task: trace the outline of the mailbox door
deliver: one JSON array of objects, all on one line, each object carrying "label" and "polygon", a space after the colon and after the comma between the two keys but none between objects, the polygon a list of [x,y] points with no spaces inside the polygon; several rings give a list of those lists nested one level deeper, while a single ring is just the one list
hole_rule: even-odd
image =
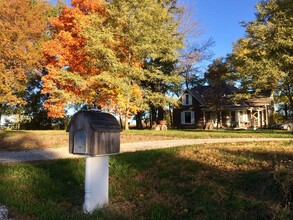
[{"label": "mailbox door", "polygon": [[75,132],[74,137],[73,150],[73,154],[87,154],[87,134],[85,130],[79,130]]}]

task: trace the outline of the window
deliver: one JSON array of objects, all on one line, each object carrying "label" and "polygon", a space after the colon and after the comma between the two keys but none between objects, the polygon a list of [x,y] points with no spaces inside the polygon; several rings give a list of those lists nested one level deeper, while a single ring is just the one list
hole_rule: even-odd
[{"label": "window", "polygon": [[194,111],[184,111],[182,112],[181,113],[181,124],[193,124],[195,123],[194,116]]},{"label": "window", "polygon": [[185,124],[190,124],[191,122],[191,112],[185,112]]},{"label": "window", "polygon": [[192,105],[192,96],[189,94],[184,94],[182,98],[182,105],[187,106]]},{"label": "window", "polygon": [[185,104],[188,105],[189,105],[190,101],[190,97],[187,93],[185,96]]}]

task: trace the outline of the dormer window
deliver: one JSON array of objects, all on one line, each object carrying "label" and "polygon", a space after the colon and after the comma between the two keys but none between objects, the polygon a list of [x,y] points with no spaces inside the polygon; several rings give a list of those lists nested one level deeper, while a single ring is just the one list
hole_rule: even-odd
[{"label": "dormer window", "polygon": [[186,94],[183,95],[182,100],[182,105],[187,106],[193,105],[192,104],[192,96],[191,95],[186,93]]}]

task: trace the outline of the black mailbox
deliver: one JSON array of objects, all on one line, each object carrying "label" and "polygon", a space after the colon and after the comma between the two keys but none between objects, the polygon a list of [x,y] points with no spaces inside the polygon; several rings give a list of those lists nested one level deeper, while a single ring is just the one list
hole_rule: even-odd
[{"label": "black mailbox", "polygon": [[88,156],[105,155],[110,154],[119,153],[120,149],[120,135],[121,129],[120,125],[114,116],[108,113],[102,112],[98,110],[82,110],[74,114],[68,126],[66,131],[69,132],[69,152],[73,154],[90,155]]}]

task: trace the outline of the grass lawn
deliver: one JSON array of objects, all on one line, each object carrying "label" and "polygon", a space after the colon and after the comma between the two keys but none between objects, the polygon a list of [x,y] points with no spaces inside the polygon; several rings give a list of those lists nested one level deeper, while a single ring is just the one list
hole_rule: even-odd
[{"label": "grass lawn", "polygon": [[[217,131],[189,130],[171,130],[165,131],[143,130],[131,130],[127,131],[123,131],[121,134],[121,143],[137,142],[142,141],[162,140],[175,139],[220,138],[238,138],[242,137],[249,138],[266,137],[281,138],[291,138],[293,137],[292,133],[286,131],[268,130],[244,131],[222,130]],[[68,133],[64,131],[0,131],[0,150],[7,150],[14,151],[34,149],[64,147],[68,146]]]},{"label": "grass lawn", "polygon": [[210,144],[160,150],[156,150],[122,154],[110,156],[109,206],[86,216],[82,211],[82,206],[84,198],[84,177],[85,159],[72,159],[30,163],[8,164],[0,164],[0,203],[7,206],[11,217],[15,219],[161,219],[293,219],[293,141],[285,142]]}]

